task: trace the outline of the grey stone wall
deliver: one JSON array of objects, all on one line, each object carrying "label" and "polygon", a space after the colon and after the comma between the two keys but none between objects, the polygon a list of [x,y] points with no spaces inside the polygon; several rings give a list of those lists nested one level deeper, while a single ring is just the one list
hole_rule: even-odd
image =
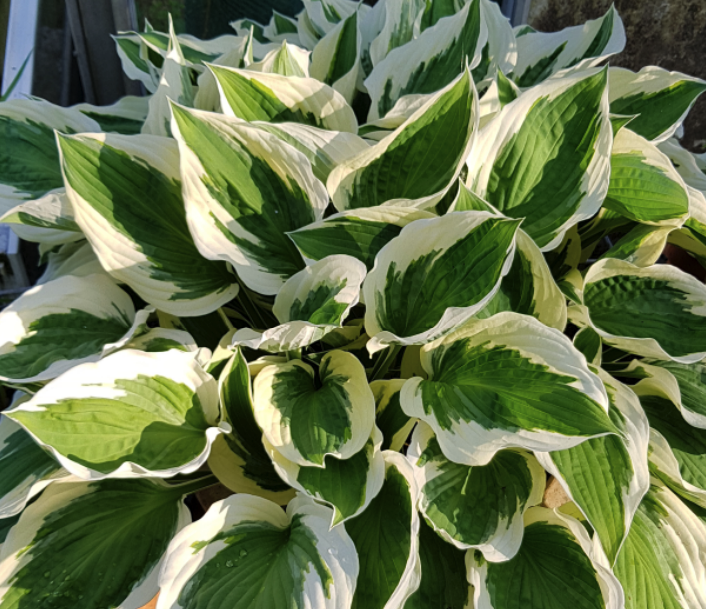
[{"label": "grey stone wall", "polygon": [[[647,65],[656,65],[666,69],[678,71],[706,79],[706,0],[615,0],[616,7],[623,20],[626,30],[627,44],[623,53],[610,59],[610,63],[637,71]],[[535,29],[548,32],[579,24],[603,15],[611,5],[611,0],[531,0],[529,22]],[[698,152],[706,150],[706,93],[696,103],[685,123],[685,134],[682,143],[687,147]]]}]

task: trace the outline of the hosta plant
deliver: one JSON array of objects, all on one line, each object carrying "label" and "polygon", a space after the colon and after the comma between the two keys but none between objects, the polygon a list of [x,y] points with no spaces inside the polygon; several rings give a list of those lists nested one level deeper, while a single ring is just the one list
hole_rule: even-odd
[{"label": "hosta plant", "polygon": [[[706,605],[706,285],[660,257],[669,243],[706,265],[706,159],[679,146],[680,125],[706,82],[651,66],[635,73],[606,63],[626,44],[623,24],[613,7],[600,19],[552,34],[512,27],[490,0],[382,0],[373,7],[349,0],[308,0],[296,19],[275,13],[268,25],[236,21],[233,34],[208,41],[149,28],[115,37],[126,75],[143,83],[150,96],[124,99],[113,106],[61,108],[33,97],[0,103],[0,201],[3,221],[38,246],[46,268],[39,282],[0,313],[0,379],[12,400],[0,420],[0,609],[138,609],[159,594],[157,609],[698,609]],[[216,484],[225,498],[201,512],[195,498]],[[567,500],[558,507],[543,500],[548,482],[562,487]]]}]

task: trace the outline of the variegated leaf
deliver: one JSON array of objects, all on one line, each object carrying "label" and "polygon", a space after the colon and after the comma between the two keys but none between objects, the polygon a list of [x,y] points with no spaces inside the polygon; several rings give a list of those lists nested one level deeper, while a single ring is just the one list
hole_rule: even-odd
[{"label": "variegated leaf", "polygon": [[319,260],[333,254],[343,254],[354,257],[364,263],[368,270],[372,269],[378,252],[392,239],[398,236],[404,227],[415,220],[435,218],[431,212],[407,207],[385,206],[378,206],[344,211],[330,216],[288,234],[306,259]]},{"label": "variegated leaf", "polygon": [[149,111],[149,97],[125,96],[115,103],[107,106],[97,106],[85,103],[74,105],[73,109],[78,110],[83,114],[97,122],[103,131],[130,135],[139,134]]},{"label": "variegated leaf", "polygon": [[367,276],[363,289],[366,306],[365,323],[366,331],[372,339],[367,348],[372,352],[391,344],[425,344],[452,330],[482,310],[498,290],[502,277],[508,273],[513,259],[518,222],[495,216],[487,212],[468,211],[451,213],[439,218],[415,221],[408,225],[378,253],[373,270]]},{"label": "variegated leaf", "polygon": [[[411,42],[415,37],[415,23],[426,11],[426,2],[422,0],[385,0],[379,3],[382,7],[383,16],[381,30],[370,43],[369,54],[369,59],[372,68],[382,62],[392,50]],[[437,1],[429,4],[438,4]]]},{"label": "variegated leaf", "polygon": [[86,240],[69,243],[59,247],[56,251],[49,252],[46,257],[47,265],[41,277],[37,280],[36,285],[40,285],[63,276],[70,275],[81,277],[96,274],[107,274],[104,270],[90,245]]},{"label": "variegated leaf", "polygon": [[473,143],[478,121],[477,96],[469,70],[465,71],[446,87],[430,98],[406,121],[390,135],[375,145],[339,165],[330,175],[327,182],[327,188],[335,206],[340,211],[352,208],[371,207],[382,205],[434,206],[459,176],[463,164]]},{"label": "variegated leaf", "polygon": [[[0,222],[23,226],[52,229],[58,231],[76,233],[71,240],[76,240],[84,238],[80,228],[76,222],[72,208],[64,188],[57,188],[34,200],[21,203],[8,211],[0,218]],[[30,231],[26,236],[21,237],[31,241],[32,234]],[[57,243],[67,242],[59,240]],[[20,227],[12,227],[16,230]],[[55,245],[53,242],[48,245]]]},{"label": "variegated leaf", "polygon": [[591,266],[586,275],[583,296],[589,322],[605,343],[628,352],[659,359],[667,359],[686,364],[700,361],[706,354],[706,287],[694,277],[672,266],[658,265],[641,268],[624,261],[615,259],[604,259]]},{"label": "variegated leaf", "polygon": [[391,379],[389,380],[375,380],[369,384],[375,398],[376,406],[376,425],[381,431],[383,435],[382,449],[401,452],[417,421],[407,416],[402,410],[400,403],[400,393],[405,382],[405,379]]},{"label": "variegated leaf", "polygon": [[523,515],[526,510],[542,501],[546,478],[545,471],[529,453],[507,450],[499,451],[487,465],[472,467],[450,461],[445,457],[431,428],[424,422],[416,427],[407,455],[415,468],[415,474],[420,490],[420,509],[428,522],[443,539],[460,549],[475,549],[481,551],[486,560],[500,562],[511,559],[520,548],[524,528]]},{"label": "variegated leaf", "polygon": [[458,13],[441,19],[433,26],[425,30],[419,37],[400,47],[393,49],[372,71],[364,82],[372,101],[368,121],[383,117],[394,105],[396,101],[404,95],[434,93],[444,88],[457,78],[464,68],[474,69],[481,60],[481,52],[488,38],[487,24],[481,19],[481,0],[471,0]]},{"label": "variegated leaf", "polygon": [[[580,221],[590,218],[599,210],[607,191],[610,172],[610,153],[613,137],[609,118],[606,70],[591,70],[569,77],[550,80],[527,91],[514,101],[508,104],[480,131],[468,161],[468,187],[507,217],[523,218],[523,228],[545,252],[560,244],[566,231]],[[546,200],[552,200],[551,211],[547,211]]]},{"label": "variegated leaf", "polygon": [[0,313],[0,334],[2,341],[0,348],[0,380],[18,383],[31,383],[53,379],[75,366],[87,362],[94,362],[128,342],[140,329],[140,325],[145,323],[148,312],[143,310],[136,315],[134,306],[128,294],[116,285],[108,276],[102,274],[83,277],[68,275],[37,286],[24,293]]},{"label": "variegated leaf", "polygon": [[375,403],[362,365],[354,355],[341,351],[332,351],[323,356],[317,375],[309,365],[299,360],[267,366],[256,377],[254,385],[254,408],[255,418],[268,441],[282,456],[299,465],[325,468],[324,458],[329,455],[342,459],[348,459],[363,449],[373,429],[375,414]]},{"label": "variegated leaf", "polygon": [[330,529],[332,510],[303,496],[297,497],[288,504],[286,513],[276,504],[259,497],[239,493],[213,504],[204,517],[181,531],[170,543],[160,577],[159,609],[183,609],[202,606],[225,606],[236,609],[260,606],[281,609],[298,609],[306,607],[321,609],[349,609],[360,566],[354,545],[343,526]]},{"label": "variegated leaf", "polygon": [[[567,317],[566,298],[557,285],[541,251],[535,242],[520,228],[516,235],[516,251],[512,265],[507,275],[503,278],[498,291],[486,307],[478,314],[478,318],[486,318],[503,311],[510,311],[532,316],[548,326],[563,331],[566,325]],[[461,184],[461,190],[466,187]]]},{"label": "variegated leaf", "polygon": [[57,609],[84,607],[119,607],[123,609],[139,609],[151,600],[159,590],[158,575],[163,562],[163,555],[172,537],[191,520],[190,514],[180,497],[190,489],[150,480],[106,480],[92,483],[78,482],[52,484],[21,516],[18,523],[11,529],[0,554],[0,607],[7,609],[47,606],[47,602]]},{"label": "variegated leaf", "polygon": [[108,134],[97,136],[88,135],[60,136],[59,144],[67,193],[75,214],[76,222],[85,234],[104,268],[116,279],[129,285],[146,301],[162,310],[176,315],[195,316],[210,313],[236,296],[238,288],[235,278],[224,263],[207,260],[200,255],[189,232],[179,176],[179,157],[177,144],[169,139],[146,135],[130,136]]},{"label": "variegated leaf", "polygon": [[182,180],[184,184],[184,202],[190,230],[201,254],[209,260],[224,260],[233,264],[239,276],[248,287],[262,294],[276,294],[288,278],[304,267],[304,262],[286,233],[320,219],[328,203],[324,187],[313,175],[310,164],[305,156],[278,138],[238,119],[188,109],[174,105],[172,131],[179,144]]},{"label": "variegated leaf", "polygon": [[[117,54],[120,59],[123,71],[127,78],[141,82],[150,95],[155,92],[159,84],[159,69],[162,63],[162,58],[150,57],[150,49],[136,32],[122,32],[118,35],[113,37],[115,41]],[[157,61],[158,66],[154,66],[153,60]]]},{"label": "variegated leaf", "polygon": [[[193,107],[201,110],[220,111],[220,92],[213,71],[207,68],[199,76],[197,82],[198,87],[193,102]],[[239,38],[237,43],[228,51],[211,62],[211,65],[223,66],[234,68],[246,68],[254,62],[253,53],[254,40],[252,35],[249,31],[245,36]]]},{"label": "variegated leaf", "polygon": [[638,399],[631,389],[599,370],[599,375],[605,384],[610,402],[609,415],[620,434],[591,439],[571,449],[546,453],[536,453],[540,462],[560,483],[571,500],[575,502],[596,532],[610,564],[613,565],[630,528],[635,513],[643,497],[649,489],[649,470],[647,460],[649,436],[649,424]]},{"label": "variegated leaf", "polygon": [[162,328],[153,328],[127,342],[123,348],[153,353],[167,351],[174,349],[186,352],[196,352],[199,348],[194,339],[188,332],[182,330]]},{"label": "variegated leaf", "polygon": [[706,430],[690,425],[683,417],[668,388],[648,380],[640,381],[634,388],[639,398],[650,425],[650,451],[649,458],[652,471],[675,491],[706,508]]},{"label": "variegated leaf", "polygon": [[5,213],[22,202],[37,199],[49,192],[63,187],[63,183],[54,130],[66,133],[89,132],[99,132],[101,128],[98,123],[75,109],[59,107],[40,99],[17,99],[1,103],[0,108],[0,137],[4,143],[0,155],[0,212]]},{"label": "variegated leaf", "polygon": [[472,588],[467,579],[464,558],[465,553],[443,540],[422,517],[420,521],[419,544],[419,550],[421,569],[421,579],[419,587],[405,602],[403,609],[472,609],[473,605],[472,594]]},{"label": "variegated leaf", "polygon": [[370,121],[359,127],[358,134],[366,139],[372,145],[375,141],[380,141],[389,135],[403,124],[418,110],[428,101],[433,97],[434,93],[428,94],[412,94],[404,96],[397,101],[393,107],[384,117]]},{"label": "variegated leaf", "polygon": [[627,377],[644,379],[638,384],[643,388],[650,386],[659,388],[676,405],[685,421],[690,425],[702,429],[706,429],[706,364],[699,362],[691,364],[681,364],[671,361],[649,360],[633,360],[624,372]]},{"label": "variegated leaf", "polygon": [[525,529],[521,549],[510,561],[497,563],[487,562],[479,553],[467,552],[466,559],[469,580],[473,586],[475,607],[486,609],[514,609],[526,606],[529,599],[539,599],[545,609],[563,609],[568,606],[583,609],[620,609],[624,606],[625,596],[620,584],[609,568],[599,548],[592,544],[589,534],[579,521],[571,517],[543,507],[534,507],[526,512],[524,518]]},{"label": "variegated leaf", "polygon": [[329,86],[315,79],[271,74],[214,66],[210,66],[217,80],[221,96],[221,106],[226,115],[243,119],[250,122],[263,121],[276,123],[287,122],[302,123],[329,130],[357,133],[357,121],[354,113],[342,95]]},{"label": "variegated leaf", "polygon": [[668,156],[673,165],[686,183],[693,188],[703,192],[706,191],[706,157],[703,155],[697,155],[683,148],[675,138],[671,138],[658,144],[659,150]]},{"label": "variegated leaf", "polygon": [[358,10],[342,20],[321,39],[314,48],[311,57],[311,76],[329,85],[343,96],[348,103],[352,103],[357,91],[357,85],[360,78],[360,52],[362,41],[359,25],[360,16]]},{"label": "variegated leaf", "polygon": [[[248,70],[265,73],[279,74],[283,76],[309,77],[310,52],[283,41],[280,47],[267,53],[261,61],[250,63],[247,67]],[[218,65],[227,65],[225,64],[215,64]]]},{"label": "variegated leaf", "polygon": [[332,131],[299,123],[270,123],[258,121],[252,124],[278,137],[298,150],[309,160],[315,177],[324,183],[334,168],[346,160],[368,149],[369,145],[364,139],[348,132]]},{"label": "variegated leaf", "polygon": [[611,157],[610,185],[604,203],[604,207],[632,220],[645,224],[680,226],[687,218],[689,211],[689,198],[684,181],[674,168],[666,155],[659,151],[656,146],[626,127],[621,129],[615,137]]},{"label": "variegated leaf", "polygon": [[641,504],[636,514],[629,534],[615,566],[614,571],[625,591],[625,609],[643,609],[647,607],[661,607],[673,609],[690,609],[706,605],[706,569],[703,558],[706,553],[706,511],[695,506],[689,506],[662,484],[653,479],[650,491]]},{"label": "variegated leaf", "polygon": [[491,0],[481,0],[481,19],[487,31],[487,40],[480,51],[481,58],[479,63],[473,70],[474,80],[481,86],[481,82],[487,79],[496,77],[496,73],[503,74],[508,74],[512,72],[518,60],[517,43],[510,21],[503,13],[499,4]]},{"label": "variegated leaf", "polygon": [[274,9],[272,17],[268,25],[263,28],[263,35],[269,40],[276,42],[286,41],[292,44],[300,44],[298,35],[297,20],[281,13]]},{"label": "variegated leaf", "polygon": [[332,330],[342,326],[350,311],[359,301],[360,288],[367,272],[363,263],[348,255],[333,255],[322,259],[292,276],[282,287],[275,298],[273,312],[281,325],[260,332],[248,328],[237,331],[233,337],[233,345],[241,345],[275,353],[290,351],[305,347],[321,339]]},{"label": "variegated leaf", "polygon": [[654,265],[662,255],[668,240],[675,229],[673,226],[654,226],[646,224],[636,224],[615,243],[601,258],[614,258],[626,261],[636,266],[643,267]]},{"label": "variegated leaf", "polygon": [[[176,37],[187,65],[198,70],[204,70],[203,64],[211,62],[238,45],[240,39],[233,35],[224,35],[208,40],[201,40],[189,34],[181,34]],[[150,49],[165,59],[174,46],[173,33],[158,32],[150,28],[138,34],[142,42]]]},{"label": "variegated leaf", "polygon": [[124,349],[95,363],[76,366],[40,390],[28,401],[3,413],[19,423],[71,473],[87,480],[99,480],[105,478],[168,477],[197,470],[206,460],[212,443],[218,435],[229,428],[227,422],[216,428],[219,410],[216,381],[203,370],[196,359],[196,354],[173,350],[155,353]]},{"label": "variegated leaf", "polygon": [[559,450],[574,447],[589,438],[603,436],[617,431],[608,414],[608,400],[604,384],[588,367],[584,357],[574,348],[569,339],[555,329],[548,328],[533,318],[513,313],[501,313],[487,320],[470,322],[460,329],[423,347],[421,357],[428,381],[417,377],[408,380],[403,388],[400,400],[404,413],[430,424],[445,456],[452,461],[473,466],[486,465],[500,449],[521,448],[538,451]]},{"label": "variegated leaf", "polygon": [[32,439],[30,435],[17,424],[6,416],[0,416],[0,518],[5,519],[20,513],[31,499],[37,495],[53,481],[66,478],[69,474]]},{"label": "variegated leaf", "polygon": [[574,347],[584,355],[588,363],[596,366],[600,366],[602,362],[602,342],[600,336],[589,326],[582,326],[574,336],[573,341]]},{"label": "variegated leaf", "polygon": [[421,565],[419,553],[419,539],[420,519],[417,509],[419,491],[411,465],[401,454],[384,450],[385,468],[385,481],[379,493],[361,514],[345,523],[345,527],[355,546],[361,565],[351,609],[392,609],[403,607],[405,603],[419,587],[421,576]]},{"label": "variegated leaf", "polygon": [[222,483],[234,492],[261,496],[282,505],[286,504],[293,496],[294,492],[278,475],[262,443],[262,433],[256,422],[253,410],[251,371],[240,349],[236,349],[227,361],[219,377],[219,388],[222,420],[229,422],[233,430],[218,437],[213,446],[208,461],[209,467]]},{"label": "variegated leaf", "polygon": [[0,222],[11,224],[14,232],[22,239],[29,241],[41,243],[44,247],[52,247],[81,240],[85,237],[75,220],[74,214],[64,188],[57,188],[36,199],[24,202],[10,209],[0,218]]},{"label": "variegated leaf", "polygon": [[362,513],[382,488],[385,477],[385,462],[381,451],[382,435],[378,428],[373,427],[373,433],[361,451],[346,459],[338,459],[330,455],[324,459],[324,467],[301,466],[286,459],[264,439],[264,444],[278,474],[287,484],[319,501],[329,504],[333,509],[331,528],[340,524]]},{"label": "variegated leaf", "polygon": [[587,22],[583,25],[566,28],[558,32],[550,33],[531,31],[517,36],[517,46],[518,60],[514,72],[514,80],[521,87],[530,87],[537,84],[563,69],[568,68],[579,70],[595,66],[607,58],[623,50],[626,42],[624,26],[614,6],[611,6],[606,14],[601,18]]},{"label": "variegated leaf", "polygon": [[366,5],[362,6],[353,0],[303,0],[306,14],[312,27],[318,38],[322,38],[334,28],[339,23],[358,10],[361,10],[363,17],[366,10],[370,10]]},{"label": "variegated leaf", "polygon": [[188,67],[178,39],[170,16],[170,30],[168,51],[164,59],[158,86],[149,101],[149,111],[140,132],[144,134],[171,137],[170,120],[171,116],[170,101],[176,102],[183,105],[192,106],[194,101],[194,91]]},{"label": "variegated leaf", "polygon": [[650,141],[657,143],[662,142],[674,135],[699,95],[706,90],[706,81],[676,72],[670,72],[656,66],[648,66],[636,73],[623,68],[609,68],[609,87],[610,109],[613,114],[638,115],[629,124],[629,129]]}]

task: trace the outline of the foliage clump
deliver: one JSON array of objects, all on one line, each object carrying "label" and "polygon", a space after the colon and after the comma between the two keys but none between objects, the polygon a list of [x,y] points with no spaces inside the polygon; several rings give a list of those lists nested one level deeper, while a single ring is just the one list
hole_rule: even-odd
[{"label": "foliage clump", "polygon": [[[126,75],[145,84],[149,97],[124,99],[113,106],[60,108],[34,98],[0,103],[0,197],[5,221],[23,238],[38,243],[47,269],[37,284],[0,313],[0,379],[16,396],[0,422],[0,609],[138,609],[160,591],[158,609],[330,609],[699,608],[706,604],[706,285],[660,260],[666,244],[677,246],[706,266],[706,161],[679,146],[679,127],[706,82],[651,66],[637,73],[605,65],[625,44],[624,26],[613,7],[600,19],[550,35],[511,26],[491,0],[382,0],[374,8],[349,0],[316,0],[295,19],[275,13],[269,25],[236,21],[234,34],[208,41],[152,30],[115,37]],[[193,522],[183,499],[219,482],[233,493]],[[555,510],[541,505],[550,473],[570,500]]]}]

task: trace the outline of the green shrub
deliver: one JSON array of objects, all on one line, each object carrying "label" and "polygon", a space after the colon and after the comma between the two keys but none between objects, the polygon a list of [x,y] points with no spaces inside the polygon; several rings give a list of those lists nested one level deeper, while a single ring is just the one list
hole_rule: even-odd
[{"label": "green shrub", "polygon": [[[667,242],[706,262],[706,160],[679,147],[678,129],[706,82],[651,66],[637,73],[600,65],[625,46],[623,23],[612,7],[603,18],[553,34],[511,28],[491,1],[385,0],[372,8],[349,0],[310,1],[296,20],[276,14],[268,25],[234,22],[236,33],[207,42],[154,30],[115,38],[126,74],[145,83],[149,98],[124,98],[116,106],[60,108],[33,98],[0,103],[0,201],[7,221],[22,238],[38,242],[47,267],[39,283],[0,313],[0,381],[18,391],[0,423],[0,609],[138,609],[160,591],[158,609],[590,609],[706,607],[706,285],[659,260]],[[184,498],[219,483],[233,493],[194,522]],[[543,501],[549,473],[569,500],[554,510]]]}]

